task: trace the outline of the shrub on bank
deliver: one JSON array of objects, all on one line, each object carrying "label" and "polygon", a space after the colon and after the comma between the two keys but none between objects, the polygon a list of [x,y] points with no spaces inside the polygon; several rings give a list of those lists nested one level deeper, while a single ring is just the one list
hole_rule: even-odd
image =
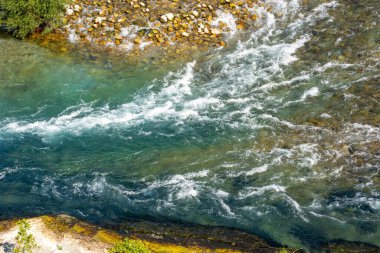
[{"label": "shrub on bank", "polygon": [[31,234],[29,232],[31,225],[27,220],[23,219],[17,222],[18,227],[19,225],[19,230],[17,235],[16,238],[16,246],[13,250],[14,253],[33,253],[34,249],[38,248],[35,237]]},{"label": "shrub on bank", "polygon": [[0,0],[0,25],[9,31],[13,33],[15,37],[24,38],[29,34],[37,30],[48,32],[57,27],[61,24],[64,11],[64,5],[67,0]]}]

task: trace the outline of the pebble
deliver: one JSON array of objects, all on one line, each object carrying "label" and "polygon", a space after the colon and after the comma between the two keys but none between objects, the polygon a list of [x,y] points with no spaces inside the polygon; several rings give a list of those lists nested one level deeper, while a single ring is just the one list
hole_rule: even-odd
[{"label": "pebble", "polygon": [[70,9],[67,9],[66,11],[66,15],[69,16],[70,16],[74,14],[74,10]]},{"label": "pebble", "polygon": [[82,8],[78,5],[74,5],[74,10],[77,12],[79,12],[81,9]]},{"label": "pebble", "polygon": [[172,21],[174,18],[174,14],[172,13],[167,13],[166,16],[169,21]]},{"label": "pebble", "polygon": [[96,17],[95,19],[95,23],[99,23],[97,24],[102,23],[103,20],[107,20],[106,19],[105,17]]},{"label": "pebble", "polygon": [[141,38],[137,37],[139,38],[135,38],[134,43],[139,44],[141,44],[142,40],[141,42]]},{"label": "pebble", "polygon": [[160,18],[160,19],[163,23],[167,23],[168,21],[168,19],[166,15],[162,15]]},{"label": "pebble", "polygon": [[199,17],[199,12],[195,10],[194,10],[191,12],[194,17]]}]

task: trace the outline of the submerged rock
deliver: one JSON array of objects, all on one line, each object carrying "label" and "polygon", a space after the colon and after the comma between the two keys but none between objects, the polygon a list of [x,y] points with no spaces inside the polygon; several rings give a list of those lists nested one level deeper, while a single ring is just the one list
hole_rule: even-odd
[{"label": "submerged rock", "polygon": [[322,252],[335,253],[378,253],[380,252],[380,248],[373,245],[357,242],[338,241],[334,241],[324,245],[322,250],[320,251]]}]

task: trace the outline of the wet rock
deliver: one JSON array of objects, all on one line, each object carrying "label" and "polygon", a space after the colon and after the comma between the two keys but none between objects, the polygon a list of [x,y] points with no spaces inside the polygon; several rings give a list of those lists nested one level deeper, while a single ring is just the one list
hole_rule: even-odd
[{"label": "wet rock", "polygon": [[212,34],[214,35],[218,35],[222,34],[222,31],[221,30],[216,28],[212,28],[211,31]]}]

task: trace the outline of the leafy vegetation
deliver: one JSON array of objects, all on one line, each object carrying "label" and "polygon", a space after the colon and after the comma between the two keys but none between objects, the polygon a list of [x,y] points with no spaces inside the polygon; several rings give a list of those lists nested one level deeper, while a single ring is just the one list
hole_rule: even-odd
[{"label": "leafy vegetation", "polygon": [[122,242],[118,243],[112,248],[107,252],[112,253],[150,253],[149,249],[140,241],[136,240],[132,240],[127,238],[125,238]]},{"label": "leafy vegetation", "polygon": [[17,222],[19,229],[18,233],[16,237],[16,246],[13,251],[15,253],[32,253],[34,248],[35,249],[39,247],[38,246],[35,239],[33,235],[28,233],[28,229],[29,230],[31,226],[29,222],[27,220],[23,219]]},{"label": "leafy vegetation", "polygon": [[59,26],[62,21],[62,14],[64,10],[64,5],[67,1],[65,0],[0,0],[0,25],[5,27],[9,31],[13,33],[16,37],[23,38],[29,34],[37,30],[49,32]]}]

